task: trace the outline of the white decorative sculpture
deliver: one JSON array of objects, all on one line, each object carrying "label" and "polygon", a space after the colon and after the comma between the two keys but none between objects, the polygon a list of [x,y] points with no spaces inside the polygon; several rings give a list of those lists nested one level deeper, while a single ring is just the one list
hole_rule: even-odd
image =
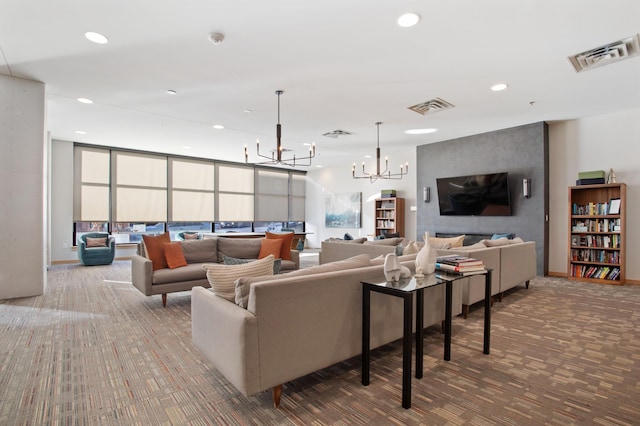
[{"label": "white decorative sculpture", "polygon": [[386,280],[396,282],[401,278],[407,278],[411,276],[411,273],[408,267],[401,265],[395,253],[390,253],[386,255],[384,265],[384,272]]},{"label": "white decorative sculpture", "polygon": [[425,232],[424,237],[424,246],[418,253],[415,260],[416,268],[416,277],[422,277],[426,274],[431,274],[435,271],[436,257],[436,250],[432,249],[429,244],[429,236],[428,232]]}]

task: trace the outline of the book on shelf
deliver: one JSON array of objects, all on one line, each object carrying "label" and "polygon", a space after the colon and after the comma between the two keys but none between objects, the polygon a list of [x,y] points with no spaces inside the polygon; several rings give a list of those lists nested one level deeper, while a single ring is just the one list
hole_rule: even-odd
[{"label": "book on shelf", "polygon": [[466,256],[458,255],[447,255],[443,256],[438,256],[436,260],[437,263],[446,264],[454,266],[472,266],[483,265],[482,260],[477,259]]}]

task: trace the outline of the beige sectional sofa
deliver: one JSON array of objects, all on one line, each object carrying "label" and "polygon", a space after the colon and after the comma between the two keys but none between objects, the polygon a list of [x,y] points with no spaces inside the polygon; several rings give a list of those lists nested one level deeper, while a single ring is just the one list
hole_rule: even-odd
[{"label": "beige sectional sofa", "polygon": [[[530,280],[536,277],[536,260],[535,241],[519,242],[522,240],[510,240],[506,241],[486,240],[471,246],[452,249],[437,249],[438,255],[446,255],[455,254],[468,256],[482,260],[485,266],[492,269],[492,296],[497,296],[500,301],[504,292],[522,283],[528,288]],[[462,280],[462,312],[465,319],[467,317],[469,306],[484,299],[484,278],[479,276],[472,276]],[[484,244],[495,244],[488,247]]]},{"label": "beige sectional sofa", "polygon": [[[383,259],[370,261],[367,255],[357,256],[355,266],[346,264],[353,259],[300,270],[279,276],[248,279],[244,284],[250,286],[247,309],[216,295],[207,288],[194,287],[192,297],[192,338],[194,343],[213,364],[220,373],[242,393],[249,396],[272,388],[274,403],[278,406],[282,384],[361,354],[362,304],[362,280],[384,280]],[[373,292],[371,296],[371,348],[378,347],[402,337],[403,301],[399,298]],[[444,321],[445,285],[426,289],[424,293],[424,328]],[[461,303],[461,285],[453,284],[453,315],[459,314]],[[402,264],[414,271],[414,255],[400,257]]]},{"label": "beige sectional sofa", "polygon": [[[208,263],[223,263],[225,256],[242,259],[257,259],[260,252],[262,239],[256,238],[230,238],[221,237],[198,240],[188,240],[180,242],[187,265],[182,267],[173,269],[167,268],[153,270],[152,261],[145,256],[143,244],[138,245],[138,254],[134,255],[131,260],[133,285],[144,294],[148,296],[161,294],[163,306],[166,306],[167,297],[168,293],[190,290],[196,286],[209,287],[206,272],[202,265]],[[299,269],[299,251],[291,250],[292,260],[281,260],[280,272],[292,271]]]},{"label": "beige sectional sofa", "polygon": [[403,243],[403,238],[390,238],[386,239],[370,241],[352,240],[326,240],[321,243],[321,250],[319,254],[319,263],[324,264],[349,258],[361,254],[368,254],[372,259],[381,255],[384,256],[389,253],[394,253],[397,245]]}]

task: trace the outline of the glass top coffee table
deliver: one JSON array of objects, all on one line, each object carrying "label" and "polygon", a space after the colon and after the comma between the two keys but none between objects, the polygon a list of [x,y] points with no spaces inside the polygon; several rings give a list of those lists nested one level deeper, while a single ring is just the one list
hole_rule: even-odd
[{"label": "glass top coffee table", "polygon": [[[402,298],[404,302],[403,329],[403,366],[402,389],[402,407],[406,409],[411,408],[411,370],[413,315],[413,296],[417,293],[416,306],[416,370],[415,377],[421,379],[423,375],[423,330],[424,306],[424,289],[441,285],[445,285],[445,291],[444,360],[449,361],[451,357],[452,287],[452,282],[469,277],[457,274],[452,274],[436,271],[436,273],[427,275],[421,278],[412,277],[395,282],[385,281],[362,281],[362,372],[361,381],[364,386],[369,386],[370,368],[370,293],[373,291]],[[485,276],[484,325],[484,338],[483,353],[488,355],[490,350],[491,280],[492,270],[488,269],[480,273]]]}]

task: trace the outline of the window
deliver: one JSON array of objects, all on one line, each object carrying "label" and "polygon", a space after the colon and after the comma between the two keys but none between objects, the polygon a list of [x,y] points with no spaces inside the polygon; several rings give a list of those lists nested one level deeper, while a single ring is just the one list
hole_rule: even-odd
[{"label": "window", "polygon": [[256,169],[256,220],[261,221],[286,221],[288,217],[289,172],[285,171],[276,171],[261,169]]},{"label": "window", "polygon": [[[254,220],[254,168],[228,165],[218,165],[218,220],[225,222],[241,221],[250,222]],[[252,232],[250,231],[241,231],[244,232]]]},{"label": "window", "polygon": [[207,162],[169,158],[169,186],[170,208],[169,221],[206,221],[213,222],[215,218],[215,166],[213,162]]},{"label": "window", "polygon": [[181,231],[214,232],[277,232],[285,228],[294,229],[298,232],[304,232],[305,173],[285,170],[171,156],[158,154],[91,147],[78,144],[74,148],[74,241],[86,232],[111,232],[117,243],[138,243],[144,234],[157,234],[168,231],[173,239]]},{"label": "window", "polygon": [[115,194],[113,202],[115,207],[113,221],[118,222],[167,222],[167,161],[166,157],[115,151],[111,153],[115,178],[112,183],[112,187]]},{"label": "window", "polygon": [[74,182],[74,222],[108,222],[110,218],[110,155],[109,150],[80,147],[74,147],[74,174],[76,178]]}]

